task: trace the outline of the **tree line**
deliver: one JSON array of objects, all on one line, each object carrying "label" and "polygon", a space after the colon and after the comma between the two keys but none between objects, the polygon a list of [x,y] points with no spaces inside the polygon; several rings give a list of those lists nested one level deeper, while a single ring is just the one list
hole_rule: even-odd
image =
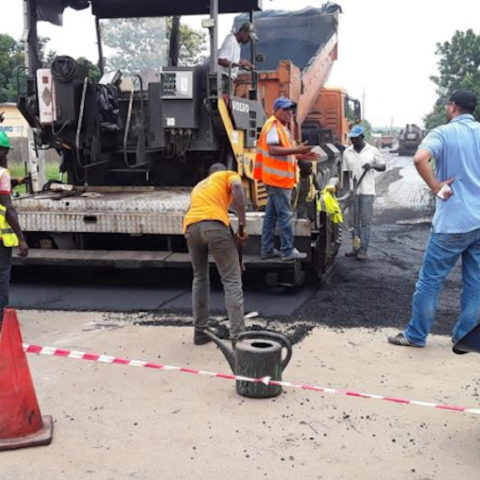
[{"label": "tree line", "polygon": [[[466,31],[456,31],[451,40],[436,45],[436,55],[438,59],[438,74],[429,77],[436,86],[437,101],[430,112],[424,117],[425,127],[428,130],[446,122],[444,104],[454,90],[461,88],[471,89],[480,99],[480,37],[470,29]],[[127,73],[137,73],[129,70],[132,66],[142,73],[152,68],[152,58],[157,54],[162,38],[169,35],[172,23],[170,18],[163,33],[151,19],[138,19],[135,24],[122,21],[105,27],[104,35],[106,45],[111,47],[115,52],[107,61],[107,67],[121,70]],[[15,102],[17,94],[17,68],[24,63],[23,44],[6,34],[0,34],[0,102]],[[190,65],[202,60],[205,49],[205,33],[193,29],[183,24],[180,30],[180,43],[179,64]],[[45,65],[50,64],[55,55],[53,51],[45,52],[48,39],[42,38],[39,42],[39,56]],[[77,61],[89,67],[91,77],[98,81],[100,72],[97,66],[82,56]],[[480,103],[475,113],[476,118],[480,120]]]},{"label": "tree line", "polygon": [[[165,40],[169,38],[172,27],[172,18],[167,19],[162,25],[157,19],[141,18],[139,19],[121,19],[103,23],[102,30],[104,45],[110,48],[111,54],[104,61],[107,70],[119,70],[127,74],[140,74],[145,80],[152,79],[162,64],[158,61],[167,56]],[[17,94],[17,69],[24,65],[24,50],[22,42],[16,40],[9,35],[0,33],[0,102],[16,102]],[[206,36],[205,32],[193,29],[186,25],[180,24],[179,39],[180,48],[178,57],[179,65],[191,65],[203,61],[206,48]],[[39,55],[40,61],[44,66],[49,66],[55,57],[57,52],[46,50],[49,38],[39,38]],[[97,82],[100,77],[99,67],[84,57],[80,57],[75,61],[88,67],[91,78]]]}]

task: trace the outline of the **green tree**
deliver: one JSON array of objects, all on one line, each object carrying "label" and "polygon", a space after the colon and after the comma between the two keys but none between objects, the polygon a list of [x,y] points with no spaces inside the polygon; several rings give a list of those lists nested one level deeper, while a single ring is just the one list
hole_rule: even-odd
[{"label": "green tree", "polygon": [[0,34],[0,102],[12,102],[16,101],[16,93],[17,89],[16,84],[16,68],[24,64],[24,57],[21,44],[7,34]]},{"label": "green tree", "polygon": [[[436,54],[439,58],[438,63],[439,75],[429,77],[434,82],[437,87],[436,92],[438,96],[438,100],[433,109],[424,119],[426,128],[430,129],[446,122],[445,116],[444,101],[456,90],[460,88],[466,88],[472,90],[480,99],[480,35],[477,35],[470,29],[464,32],[460,31],[456,31],[451,40],[443,43],[437,43]],[[476,118],[480,118],[480,104],[475,113]]]},{"label": "green tree", "polygon": [[84,57],[80,57],[76,59],[76,60],[78,64],[83,65],[87,67],[89,71],[89,76],[96,82],[98,82],[101,77],[101,73],[99,67],[86,58]]},{"label": "green tree", "polygon": [[[164,19],[148,18],[133,18],[131,19],[118,19],[102,22],[102,32],[107,54],[109,49],[113,50],[115,54],[107,56],[107,67],[120,70],[125,73],[132,74],[139,74],[145,82],[155,78],[160,67],[167,65],[168,47],[168,40],[172,23],[170,18],[165,23]],[[201,61],[201,54],[205,49],[205,43],[206,33],[192,29],[186,25],[180,25],[179,39],[180,43],[179,65],[191,65]]]},{"label": "green tree", "polygon": [[[200,63],[205,59],[206,43],[206,35],[204,31],[191,29],[188,25],[180,24],[179,41],[180,45],[179,58],[179,65],[188,66],[194,65]],[[169,36],[171,27],[171,20],[167,24],[167,36]]]}]

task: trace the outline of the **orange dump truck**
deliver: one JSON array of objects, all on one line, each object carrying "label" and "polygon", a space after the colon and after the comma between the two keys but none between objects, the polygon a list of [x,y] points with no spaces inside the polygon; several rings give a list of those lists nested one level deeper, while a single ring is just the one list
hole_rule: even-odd
[{"label": "orange dump truck", "polygon": [[[302,10],[293,12],[279,11],[255,12],[254,17],[255,28],[259,39],[254,45],[255,51],[252,56],[249,46],[242,46],[242,57],[247,58],[251,55],[256,61],[259,98],[267,115],[271,114],[274,100],[279,96],[286,96],[298,104],[296,116],[296,129],[297,139],[306,137],[319,143],[330,134],[335,143],[344,145],[348,143],[347,135],[350,124],[360,118],[360,104],[358,100],[353,99],[341,88],[326,88],[325,85],[337,55],[338,38],[337,33],[340,10],[339,5],[329,4],[321,8],[308,7]],[[242,74],[237,81],[237,92],[245,92],[249,87],[249,74]],[[247,18],[243,16],[237,16],[234,27],[239,27]]]}]

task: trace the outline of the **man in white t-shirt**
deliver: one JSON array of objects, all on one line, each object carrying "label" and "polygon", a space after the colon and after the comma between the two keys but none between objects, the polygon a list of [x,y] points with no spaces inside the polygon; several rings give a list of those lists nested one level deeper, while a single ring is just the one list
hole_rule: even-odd
[{"label": "man in white t-shirt", "polygon": [[221,67],[220,71],[222,74],[229,75],[229,68],[230,70],[230,77],[233,81],[238,76],[239,66],[252,71],[254,67],[252,63],[245,59],[240,59],[241,44],[248,44],[251,40],[256,41],[257,37],[252,24],[248,22],[241,25],[241,26],[236,33],[230,33],[225,39],[218,53],[218,63]]},{"label": "man in white t-shirt", "polygon": [[354,226],[359,230],[360,242],[360,247],[357,249],[353,248],[352,252],[348,252],[346,256],[354,257],[358,260],[366,260],[370,235],[371,223],[373,216],[373,207],[375,195],[375,175],[374,171],[386,171],[386,166],[381,154],[377,148],[365,142],[363,126],[355,125],[351,130],[348,135],[351,140],[352,144],[345,150],[343,160],[343,171],[350,171],[358,183],[356,202],[358,225]]}]

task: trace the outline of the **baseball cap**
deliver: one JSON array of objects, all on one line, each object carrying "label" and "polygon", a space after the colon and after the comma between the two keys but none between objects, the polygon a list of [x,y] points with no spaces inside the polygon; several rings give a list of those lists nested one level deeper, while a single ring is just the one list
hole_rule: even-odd
[{"label": "baseball cap", "polygon": [[453,92],[449,99],[449,101],[454,103],[463,109],[470,112],[474,111],[477,104],[477,99],[474,93],[469,90],[465,89],[460,89]]},{"label": "baseball cap", "polygon": [[273,106],[273,110],[275,111],[280,108],[285,109],[295,109],[297,105],[296,103],[285,97],[278,97],[274,102]]},{"label": "baseball cap", "polygon": [[357,125],[353,126],[348,135],[349,138],[352,138],[357,137],[364,134],[365,133],[364,128],[360,125]]},{"label": "baseball cap", "polygon": [[250,39],[256,42],[258,40],[258,36],[256,34],[255,29],[252,23],[248,22],[246,22],[242,24],[239,30],[240,31],[246,31],[249,35]]}]

